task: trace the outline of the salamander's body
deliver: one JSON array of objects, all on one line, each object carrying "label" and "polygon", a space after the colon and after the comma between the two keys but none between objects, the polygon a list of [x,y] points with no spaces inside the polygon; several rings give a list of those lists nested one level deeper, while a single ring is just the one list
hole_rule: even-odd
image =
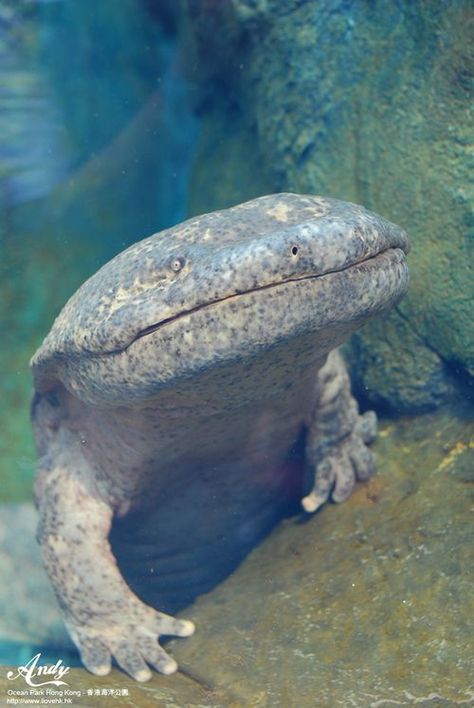
[{"label": "salamander's body", "polygon": [[[231,571],[250,547],[299,499],[312,512],[330,496],[340,502],[350,494],[355,480],[368,478],[373,468],[369,445],[375,436],[375,415],[358,413],[342,358],[335,349],[368,318],[392,307],[407,287],[406,236],[398,227],[356,205],[317,197],[278,193],[224,211],[207,214],[139,242],[113,259],[79,289],[67,304],[32,361],[36,389],[33,418],[39,456],[36,492],[41,521],[38,535],[45,563],[65,615],[66,623],[87,667],[96,673],[107,673],[112,654],[124,669],[140,681],[150,676],[146,663],[167,674],[177,667],[156,641],[161,634],[189,635],[194,629],[192,623],[165,615],[159,610],[175,611]],[[304,481],[304,467],[312,479]]]}]

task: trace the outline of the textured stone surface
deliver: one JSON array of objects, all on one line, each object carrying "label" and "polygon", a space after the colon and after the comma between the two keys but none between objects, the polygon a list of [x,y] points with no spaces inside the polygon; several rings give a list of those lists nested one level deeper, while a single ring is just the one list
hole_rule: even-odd
[{"label": "textured stone surface", "polygon": [[[358,338],[353,368],[370,398],[393,409],[411,411],[436,405],[453,389],[450,374],[474,376],[474,332],[471,309],[474,296],[471,163],[472,120],[469,94],[473,65],[470,31],[472,16],[469,2],[389,3],[373,5],[332,0],[302,0],[289,3],[232,1],[221,5],[205,1],[198,12],[193,4],[191,29],[196,45],[202,85],[203,132],[192,184],[191,211],[230,205],[248,194],[283,189],[326,194],[359,202],[404,226],[412,237],[411,292],[397,311],[382,324],[372,323]],[[400,335],[406,339],[406,346],[399,350]],[[253,180],[246,179],[251,164]]]},{"label": "textured stone surface", "polygon": [[[180,665],[181,673],[173,677],[154,677],[151,683],[141,687],[117,672],[100,680],[78,669],[71,687],[129,687],[136,706],[147,706],[151,697],[173,705],[278,706],[296,708],[347,706],[415,705],[430,706],[474,705],[472,638],[474,634],[473,559],[471,513],[473,497],[474,427],[461,408],[457,419],[450,411],[383,425],[377,445],[379,473],[368,483],[360,486],[348,503],[326,506],[315,518],[286,520],[243,563],[233,575],[183,614],[196,620],[197,630],[193,637],[167,644]],[[10,592],[13,585],[7,577],[2,592]],[[24,582],[18,570],[16,586]],[[41,573],[30,566],[28,573]]]},{"label": "textured stone surface", "polygon": [[[59,687],[46,687],[58,692],[51,695],[46,695],[47,700],[55,698],[56,704],[65,704],[82,708],[105,708],[110,705],[119,708],[154,708],[158,707],[175,708],[237,708],[242,704],[233,699],[230,691],[214,689],[203,686],[191,676],[181,673],[171,679],[155,675],[151,681],[145,684],[132,683],[124,674],[114,671],[111,675],[101,678],[92,675],[83,670],[72,668],[64,678],[68,685]],[[0,700],[4,706],[8,690],[30,690],[21,678],[10,681],[6,676],[9,671],[16,673],[16,667],[5,666],[0,668]],[[21,698],[17,696],[19,705],[28,705],[21,702]],[[31,693],[32,698],[38,697]],[[63,665],[68,665],[63,659]],[[61,691],[65,692],[62,698]]]},{"label": "textured stone surface", "polygon": [[474,427],[445,413],[384,426],[377,446],[379,474],[342,506],[327,506],[316,518],[300,524],[296,519],[286,521],[247,560],[235,574],[188,612],[197,624],[196,636],[172,648],[182,665],[188,665],[209,684],[237,687],[243,704],[282,706],[374,706],[396,701],[401,705],[438,705],[474,704],[472,646],[474,607],[472,588],[474,564],[469,516],[473,498]]}]

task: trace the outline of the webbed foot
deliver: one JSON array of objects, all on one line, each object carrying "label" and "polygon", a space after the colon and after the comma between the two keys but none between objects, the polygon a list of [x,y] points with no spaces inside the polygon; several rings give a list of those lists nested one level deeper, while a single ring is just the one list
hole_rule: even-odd
[{"label": "webbed foot", "polygon": [[314,471],[314,484],[309,494],[301,500],[304,510],[311,513],[315,511],[330,498],[336,502],[342,502],[350,496],[356,481],[367,480],[374,472],[374,455],[369,447],[377,435],[377,419],[373,410],[360,415],[357,403],[351,393],[349,378],[345,364],[339,352],[334,350],[329,355],[325,364],[318,373],[317,393],[313,415],[309,425],[306,452],[307,461]]},{"label": "webbed foot", "polygon": [[177,664],[157,642],[162,635],[189,636],[194,632],[194,623],[162,613],[143,603],[129,588],[120,572],[108,540],[113,514],[111,506],[90,490],[93,485],[85,468],[76,472],[69,472],[63,458],[59,457],[56,468],[42,470],[36,487],[40,521],[37,535],[46,569],[49,574],[64,615],[65,623],[87,669],[98,675],[106,675],[110,670],[113,657],[121,668],[137,681],[145,681],[152,677],[149,666],[164,674],[171,674],[177,670]]},{"label": "webbed foot", "polygon": [[155,610],[137,600],[130,607],[120,613],[93,616],[87,623],[80,623],[68,617],[66,623],[71,636],[80,653],[83,664],[92,673],[102,676],[110,673],[112,657],[120,667],[134,679],[141,682],[149,680],[152,675],[149,665],[162,674],[170,675],[177,670],[177,662],[157,643],[161,635],[170,635],[185,637],[192,635],[195,628],[193,623],[187,620],[181,620]]},{"label": "webbed foot", "polygon": [[302,505],[305,510],[310,513],[314,512],[331,497],[332,501],[339,502],[345,501],[351,494],[356,482],[366,480],[374,473],[374,454],[367,446],[376,438],[376,415],[371,411],[360,416],[352,433],[332,446],[316,467],[314,486],[310,493],[302,499]]}]

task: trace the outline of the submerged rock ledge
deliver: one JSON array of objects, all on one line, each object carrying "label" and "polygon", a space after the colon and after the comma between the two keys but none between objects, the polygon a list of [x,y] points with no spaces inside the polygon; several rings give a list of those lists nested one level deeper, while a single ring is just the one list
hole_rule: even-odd
[{"label": "submerged rock ledge", "polygon": [[[376,446],[379,472],[370,482],[359,486],[352,498],[342,505],[327,505],[315,518],[288,518],[251,554],[231,577],[182,614],[197,622],[195,637],[167,644],[180,665],[180,672],[171,678],[155,675],[150,683],[139,686],[115,669],[109,677],[97,678],[80,669],[71,670],[70,689],[129,687],[129,696],[113,697],[114,705],[225,706],[380,706],[387,702],[402,706],[435,706],[474,705],[474,691],[470,685],[474,660],[469,645],[474,635],[473,552],[469,516],[474,478],[474,423],[447,410],[431,415],[384,424]],[[16,579],[9,581],[4,529],[0,558],[0,571],[5,579],[1,607],[3,638],[39,642],[41,633],[33,624],[46,616],[51,623],[55,613],[51,595],[44,589],[41,570],[37,565],[31,539],[33,515],[26,511],[22,537],[17,534]],[[13,606],[26,600],[21,587],[27,576],[37,604],[28,621],[26,608]],[[22,634],[5,625],[5,608],[22,620]],[[13,686],[2,670],[0,695]],[[93,700],[84,695],[74,705],[93,705]]]}]

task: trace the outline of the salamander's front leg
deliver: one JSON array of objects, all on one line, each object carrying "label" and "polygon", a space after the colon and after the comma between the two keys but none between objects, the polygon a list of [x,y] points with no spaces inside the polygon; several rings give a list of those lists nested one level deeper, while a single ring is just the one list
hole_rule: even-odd
[{"label": "salamander's front leg", "polygon": [[356,480],[366,480],[372,475],[374,467],[374,458],[369,446],[376,437],[377,427],[376,415],[372,410],[360,415],[357,403],[351,394],[350,382],[345,363],[338,351],[332,351],[318,374],[316,406],[309,425],[306,449],[306,460],[314,471],[314,485],[312,491],[302,499],[303,508],[308,512],[314,512],[330,497],[337,502],[343,501],[350,496]]},{"label": "salamander's front leg", "polygon": [[36,494],[40,517],[38,537],[45,565],[64,614],[65,623],[87,669],[98,675],[106,675],[110,670],[112,656],[129,675],[141,682],[152,677],[147,663],[161,673],[170,674],[177,670],[177,664],[158,644],[159,635],[189,636],[194,632],[194,626],[191,622],[177,619],[156,611],[139,600],[128,587],[120,573],[108,542],[113,510],[95,494],[79,452],[76,457],[69,446],[68,452],[56,456],[53,463],[40,468],[36,486]]}]

